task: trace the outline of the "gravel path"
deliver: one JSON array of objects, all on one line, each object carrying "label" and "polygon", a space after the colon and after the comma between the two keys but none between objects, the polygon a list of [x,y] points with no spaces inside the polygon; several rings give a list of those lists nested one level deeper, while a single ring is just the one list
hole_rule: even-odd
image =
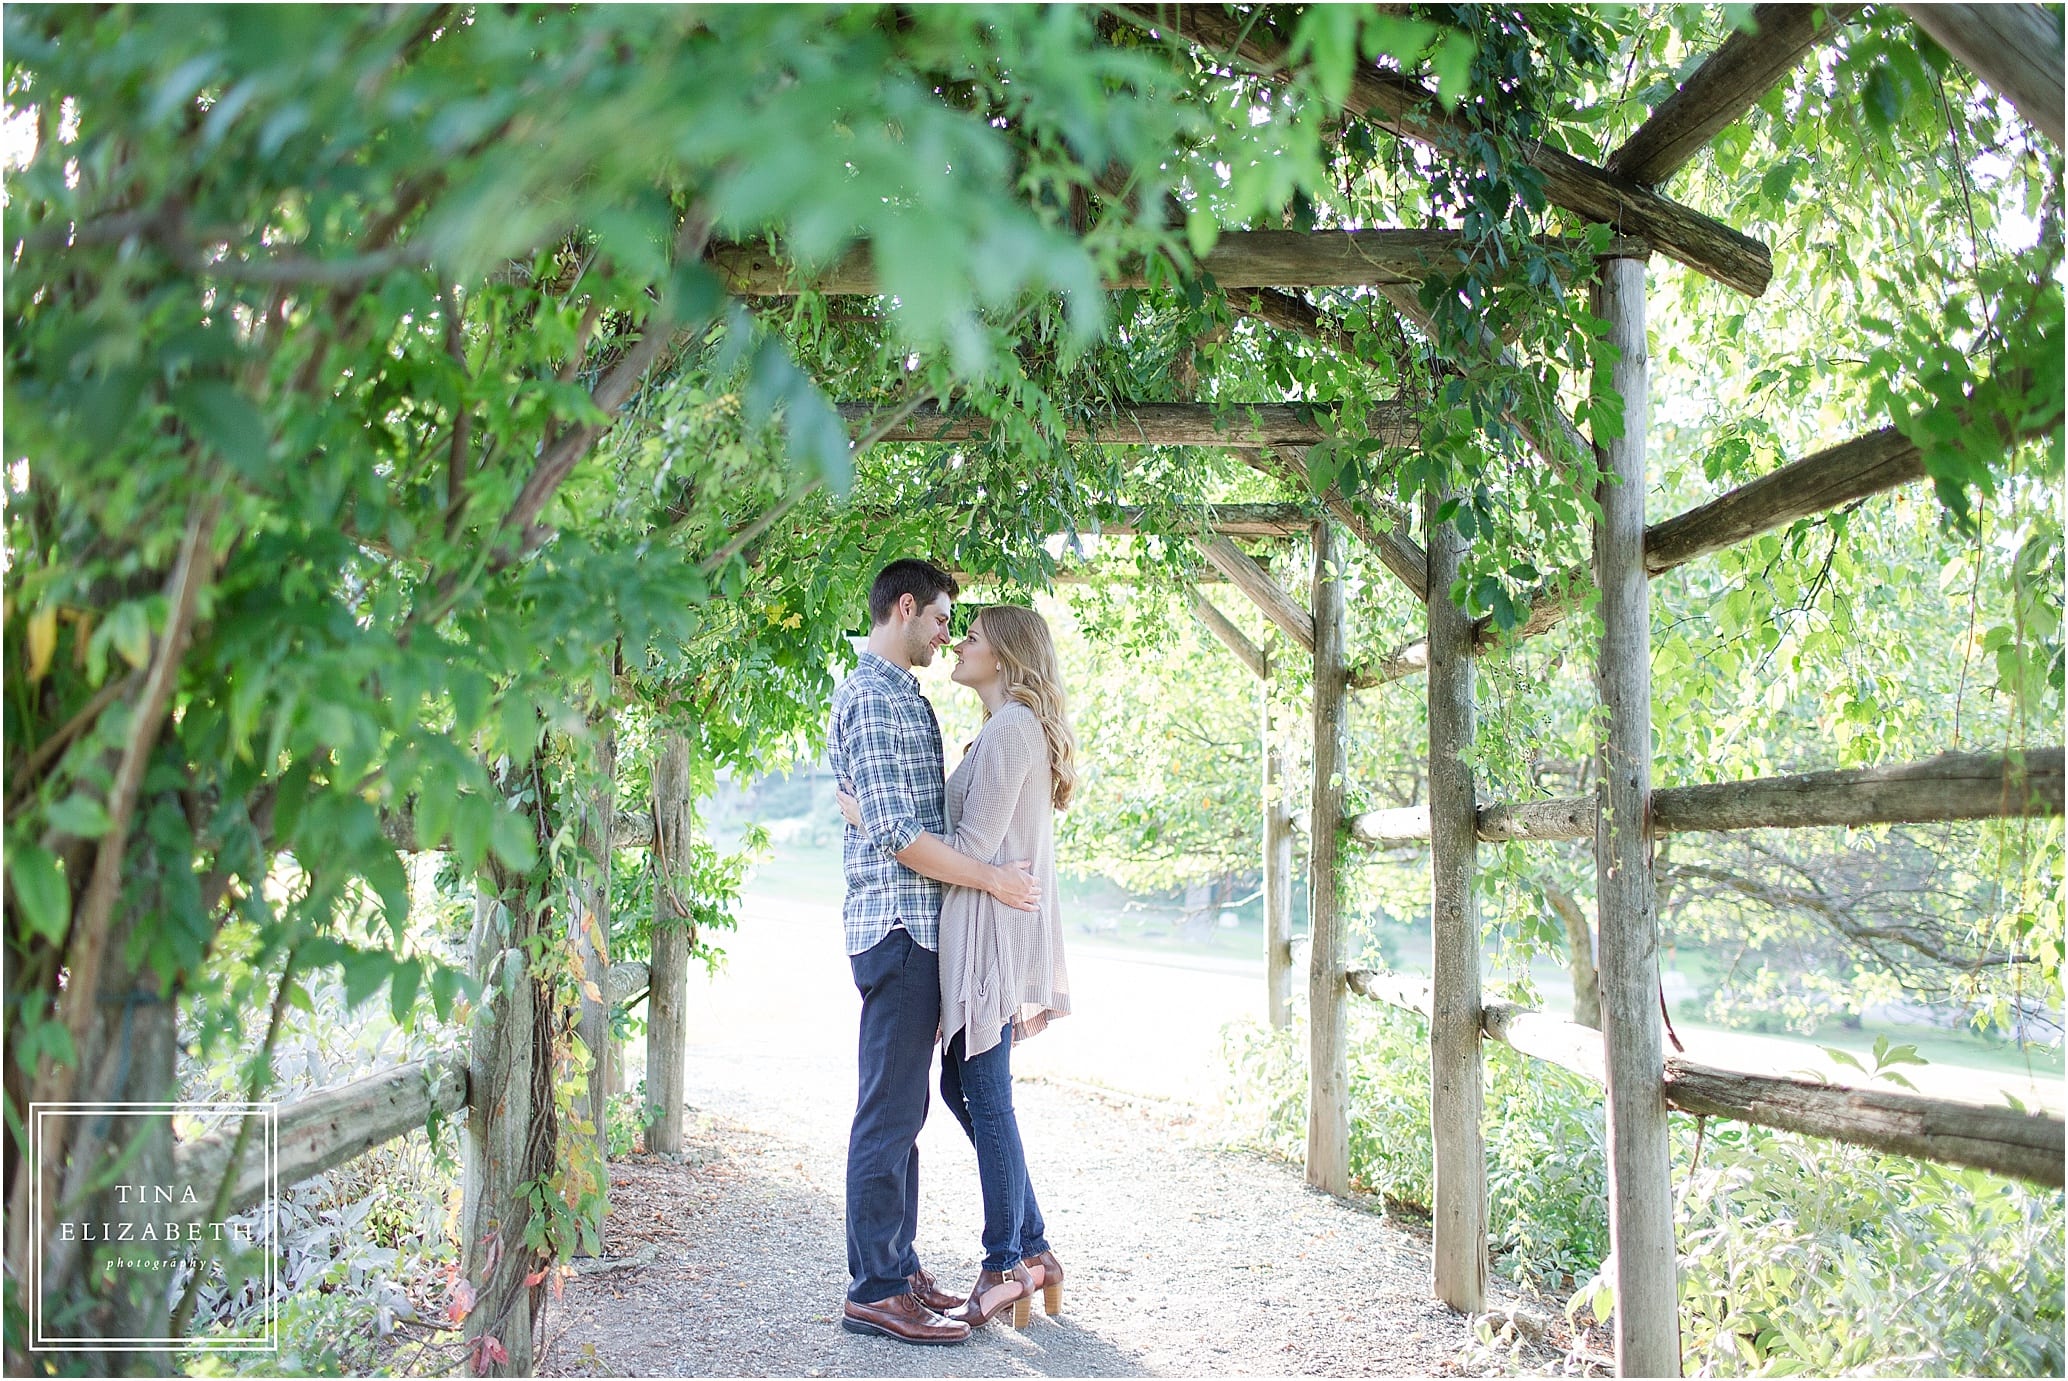
[{"label": "gravel path", "polygon": [[[571,1376],[1440,1375],[1487,1370],[1488,1351],[1472,1347],[1472,1321],[1429,1298],[1429,1243],[1414,1225],[1306,1190],[1295,1168],[1224,1147],[1220,1119],[1197,1099],[1096,1086],[1054,1056],[1021,1060],[1017,1100],[1032,1173],[1067,1280],[1062,1315],[1018,1333],[999,1320],[961,1347],[920,1348],[843,1332],[843,1178],[847,1126],[852,1109],[855,999],[833,923],[816,909],[768,904],[750,914],[731,948],[730,972],[710,985],[691,1041],[689,1153],[680,1161],[640,1156],[613,1163],[606,1257],[640,1263],[576,1278],[549,1312],[541,1374]],[[1079,1010],[1077,1043],[1053,1048],[1099,1055],[1090,1072],[1149,1087],[1169,1083],[1168,1060],[1195,1077],[1213,1055],[1182,1039],[1123,1066],[1107,1041],[1127,1033],[1088,1016],[1087,994],[1151,1024],[1185,994],[1209,991],[1214,977],[1071,954]],[[922,1137],[921,1257],[947,1288],[964,1289],[977,1269],[980,1211],[974,1156],[959,1129],[937,1105]],[[1519,1359],[1531,1371],[1561,1371],[1556,1350]]]}]

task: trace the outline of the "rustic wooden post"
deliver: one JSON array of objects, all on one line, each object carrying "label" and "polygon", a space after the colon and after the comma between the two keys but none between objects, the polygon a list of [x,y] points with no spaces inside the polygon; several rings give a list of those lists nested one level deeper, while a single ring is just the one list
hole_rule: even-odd
[{"label": "rustic wooden post", "polygon": [[[109,1109],[177,1099],[179,1040],[175,1003],[158,997],[158,977],[147,962],[129,959],[139,932],[153,924],[148,908],[119,917],[111,927],[105,964],[98,977],[98,1014],[84,1034],[81,1081],[71,1098],[96,1106],[91,1112],[71,1111],[64,1156],[36,1168],[46,1177],[41,1210],[24,1231],[43,1236],[40,1277],[22,1292],[40,1291],[47,1326],[57,1336],[120,1342],[168,1336],[174,1313],[157,1267],[142,1267],[143,1260],[165,1261],[174,1250],[150,1235],[163,1224],[163,1213],[127,1190],[132,1184],[172,1185],[176,1182],[171,1114],[113,1115]],[[170,1374],[174,1358],[169,1349],[78,1354],[99,1361],[90,1374]],[[111,1248],[56,1229],[59,1222],[121,1225],[112,1254],[131,1261],[130,1267],[102,1269]],[[28,1351],[10,1326],[9,1360]],[[26,1279],[30,1263],[22,1260],[19,1273]]]},{"label": "rustic wooden post", "polygon": [[1468,758],[1476,731],[1472,620],[1452,597],[1466,545],[1453,522],[1435,516],[1447,495],[1432,486],[1425,494],[1428,565],[1428,728],[1432,911],[1431,1105],[1434,1203],[1433,1283],[1435,1295],[1453,1308],[1468,1313],[1484,1312],[1488,1263],[1486,1166],[1482,1133],[1483,1095],[1479,916],[1475,893],[1477,830],[1474,773]]},{"label": "rustic wooden post", "polygon": [[[544,1285],[527,1283],[538,1256],[522,1246],[533,1212],[526,1186],[550,1170],[555,1134],[552,1103],[551,1015],[527,955],[527,943],[540,927],[540,915],[522,877],[509,877],[491,860],[479,879],[470,966],[483,994],[470,1031],[461,1242],[464,1278],[476,1296],[465,1320],[466,1337],[477,1350],[476,1375],[531,1375],[534,1369],[534,1324],[544,1303]],[[481,1338],[493,1339],[508,1360],[496,1363]]]},{"label": "rustic wooden post", "polygon": [[1286,1029],[1291,1023],[1292,974],[1291,943],[1292,934],[1291,899],[1293,852],[1292,815],[1283,780],[1284,748],[1274,721],[1268,652],[1259,689],[1263,818],[1262,871],[1268,1019],[1273,1029]]},{"label": "rustic wooden post", "polygon": [[1623,401],[1622,434],[1595,444],[1602,477],[1593,556],[1603,627],[1596,682],[1609,719],[1601,749],[1601,796],[1596,828],[1599,982],[1606,1069],[1611,1243],[1616,1262],[1615,1338],[1619,1374],[1676,1378],[1681,1372],[1667,1110],[1665,1101],[1654,882],[1651,863],[1649,612],[1643,549],[1648,408],[1645,265],[1641,258],[1604,260],[1593,294],[1593,313],[1607,323],[1607,340],[1619,353],[1608,382]]},{"label": "rustic wooden post", "polygon": [[1322,520],[1313,524],[1312,620],[1314,629],[1313,726],[1313,767],[1310,812],[1309,1104],[1306,1179],[1309,1185],[1337,1195],[1348,1191],[1348,1096],[1346,1002],[1338,878],[1344,787],[1347,774],[1346,724],[1347,688],[1345,601],[1334,550],[1332,525]]},{"label": "rustic wooden post", "polygon": [[585,859],[585,875],[575,891],[579,904],[568,920],[583,960],[585,982],[576,1030],[593,1060],[582,1110],[592,1121],[599,1170],[607,1187],[608,1125],[609,1098],[615,1087],[616,1041],[612,1034],[610,1000],[608,995],[610,870],[615,799],[614,788],[615,748],[614,724],[607,710],[591,723],[593,788],[581,802],[579,848]]},{"label": "rustic wooden post", "polygon": [[690,834],[689,749],[685,734],[666,734],[652,774],[654,828],[652,864],[656,883],[652,924],[647,1021],[647,1150],[680,1155],[684,1145],[686,1005],[689,953],[694,940],[693,924],[683,912],[682,875]]}]

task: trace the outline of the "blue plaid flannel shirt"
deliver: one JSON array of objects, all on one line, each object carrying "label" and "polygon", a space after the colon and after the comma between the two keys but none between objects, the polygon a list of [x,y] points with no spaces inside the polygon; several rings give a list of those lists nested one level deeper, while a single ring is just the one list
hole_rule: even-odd
[{"label": "blue plaid flannel shirt", "polygon": [[864,825],[843,830],[843,860],[846,889],[842,918],[848,954],[864,953],[900,924],[917,944],[937,953],[942,886],[899,863],[894,856],[926,832],[947,836],[943,753],[937,717],[913,674],[865,650],[852,674],[834,692],[828,738],[829,760],[839,784],[858,799]]}]

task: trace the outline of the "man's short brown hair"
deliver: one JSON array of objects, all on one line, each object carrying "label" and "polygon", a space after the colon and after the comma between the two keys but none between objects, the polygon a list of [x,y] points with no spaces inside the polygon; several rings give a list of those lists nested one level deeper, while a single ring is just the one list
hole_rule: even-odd
[{"label": "man's short brown hair", "polygon": [[876,575],[870,590],[868,602],[873,627],[887,622],[903,595],[911,594],[922,610],[943,593],[952,599],[959,594],[959,585],[951,574],[930,562],[919,558],[903,558],[889,564]]}]

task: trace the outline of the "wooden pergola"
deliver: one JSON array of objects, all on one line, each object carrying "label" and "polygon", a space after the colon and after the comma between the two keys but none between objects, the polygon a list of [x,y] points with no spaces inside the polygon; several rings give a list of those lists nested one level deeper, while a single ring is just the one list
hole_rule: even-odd
[{"label": "wooden pergola", "polygon": [[[1196,542],[1210,566],[1314,661],[1311,727],[1308,1183],[1336,1194],[1349,1189],[1346,1009],[1353,994],[1421,1011],[1430,1027],[1436,1295],[1462,1311],[1485,1309],[1488,1246],[1481,1057],[1487,1038],[1588,1076],[1606,1087],[1617,1363],[1623,1375],[1679,1375],[1680,1351],[1667,1111],[1731,1117],[2061,1185],[2063,1120],[1913,1095],[1858,1090],[1705,1067],[1664,1053],[1651,841],[1661,833],[2061,815],[2064,750],[2055,746],[2020,755],[1950,754],[1906,766],[1652,789],[1649,578],[1761,534],[1925,477],[1919,449],[1890,427],[1819,452],[1656,524],[1647,521],[1646,260],[1659,253],[1748,296],[1763,293],[1772,274],[1768,248],[1657,189],[1798,64],[1854,6],[1760,5],[1754,32],[1733,34],[1600,168],[1546,147],[1532,157],[1551,202],[1611,228],[1590,304],[1618,357],[1606,384],[1624,400],[1624,435],[1594,446],[1602,479],[1591,566],[1558,574],[1534,594],[1521,638],[1556,627],[1590,586],[1599,592],[1603,634],[1594,665],[1606,721],[1599,789],[1589,798],[1479,804],[1473,770],[1475,657],[1495,646],[1496,631],[1449,599],[1466,550],[1453,525],[1434,521],[1448,494],[1424,495],[1425,550],[1409,538],[1405,512],[1381,527],[1333,491],[1316,506],[1227,505],[1206,512]],[[1482,999],[1475,874],[1479,841],[1595,839],[1601,1030]],[[1341,348],[1297,289],[1362,285],[1435,338],[1414,291],[1418,271],[1442,262],[1458,236],[1426,229],[1229,233],[1201,263],[1238,311]],[[1426,840],[1431,850],[1432,978],[1408,982],[1347,967],[1339,892],[1343,838],[1373,847]],[[1110,444],[1217,445],[1282,478],[1338,423],[1327,407],[1142,404],[1076,425],[1062,439]],[[1428,800],[1425,806],[1344,816],[1346,693],[1418,674],[1428,676]],[[2035,6],[1907,6],[1903,8],[2059,142],[2062,78],[2030,36],[2055,32]],[[1427,636],[1368,665],[1348,664],[1339,528],[1363,542],[1427,610]],[[1274,1024],[1290,1020],[1292,829],[1267,709],[1265,718],[1263,860],[1269,1008]],[[1416,82],[1366,68],[1354,77],[1346,110],[1442,152],[1460,129]],[[1141,18],[1268,72],[1283,72],[1285,55],[1218,8],[1186,7]],[[1293,534],[1305,525],[1314,562],[1307,599],[1296,598],[1232,539]],[[979,441],[985,421],[928,410],[873,433],[888,441]],[[779,295],[796,287],[773,255],[741,252],[723,260],[736,292]],[[1262,680],[1271,659],[1201,592],[1192,592],[1198,618]],[[1417,440],[1417,418],[1397,404],[1360,419],[1374,437],[1399,446]],[[871,293],[874,282],[859,255],[811,282],[820,293]],[[1548,465],[1584,441],[1568,418],[1560,438],[1525,433]]]},{"label": "wooden pergola", "polygon": [[[1591,1077],[1605,1087],[1617,1366],[1624,1375],[1677,1376],[1681,1367],[1668,1137],[1668,1109],[1737,1118],[2061,1186],[2063,1120],[1940,1100],[1707,1068],[1664,1054],[1651,845],[1664,832],[2062,815],[2065,774],[2060,746],[2007,757],[1956,753],[1905,766],[1653,789],[1648,579],[1757,535],[1924,477],[1918,448],[1888,428],[1802,458],[1697,508],[1654,523],[1647,520],[1646,262],[1659,254],[1748,296],[1763,293],[1772,274],[1767,247],[1659,190],[1702,148],[1793,69],[1853,7],[1759,5],[1754,32],[1734,34],[1600,167],[1541,145],[1531,157],[1551,202],[1613,231],[1591,292],[1618,357],[1605,383],[1625,400],[1623,436],[1592,446],[1602,475],[1591,563],[1545,582],[1519,635],[1553,628],[1592,584],[1604,625],[1594,670],[1606,724],[1597,792],[1580,799],[1479,803],[1472,766],[1476,658],[1497,640],[1449,598],[1466,550],[1453,524],[1434,520],[1447,494],[1423,495],[1424,547],[1409,537],[1409,514],[1327,493],[1313,503],[1224,505],[1204,512],[1195,537],[1207,566],[1313,660],[1310,879],[1308,1183],[1335,1194],[1349,1190],[1346,1007],[1357,996],[1423,1012],[1430,1026],[1436,1296],[1460,1311],[1485,1309],[1488,1250],[1481,1054],[1487,1039]],[[526,986],[503,981],[524,958],[516,936],[473,958],[486,998],[467,1058],[406,1067],[284,1108],[279,1133],[281,1181],[317,1173],[436,1115],[464,1112],[470,1130],[465,1218],[469,1276],[498,1291],[512,1372],[530,1369],[528,1280],[478,1260],[481,1225],[525,1186],[538,1159],[527,1139],[541,1097],[539,1015]],[[1482,998],[1475,854],[1480,841],[1584,839],[1595,840],[1601,1030]],[[1228,233],[1203,263],[1236,310],[1336,349],[1348,345],[1296,289],[1365,286],[1435,339],[1415,288],[1459,243],[1453,231],[1360,230]],[[1299,454],[1347,424],[1326,407],[1260,402],[1247,407],[1145,402],[1082,421],[1059,439],[1103,444],[1225,447],[1279,479],[1300,475]],[[1353,848],[1427,841],[1431,855],[1433,975],[1424,982],[1353,970],[1346,961],[1339,882]],[[2057,29],[2035,5],[1904,5],[1904,9],[2058,144],[2063,136]],[[1428,678],[1428,802],[1409,809],[1345,814],[1347,696],[1420,674]],[[599,1034],[606,1002],[650,990],[648,1090],[661,1111],[653,1147],[681,1150],[684,934],[658,925],[651,965],[606,965],[607,927],[586,942],[596,990],[582,1021]],[[1294,971],[1290,929],[1294,815],[1283,800],[1284,756],[1265,701],[1262,838],[1269,1010],[1275,1025],[1289,1022]],[[1426,611],[1426,636],[1362,666],[1347,660],[1345,591],[1335,563],[1346,539],[1363,543]],[[648,806],[591,818],[584,848],[651,846],[671,854],[687,839],[687,761],[676,743],[662,753]],[[1353,78],[1346,109],[1442,154],[1461,131],[1423,86],[1368,67]],[[1286,55],[1224,12],[1205,7],[1140,13],[1138,21],[1277,73]],[[849,424],[887,442],[962,444],[984,435],[984,420],[930,408],[872,428],[873,408],[849,407]],[[735,294],[777,296],[807,286],[767,247],[730,246],[711,254]],[[1305,535],[1313,562],[1304,598],[1287,589],[1235,539]],[[1262,682],[1272,675],[1272,657],[1196,588],[1196,615]],[[1395,447],[1420,437],[1413,409],[1390,403],[1347,423]],[[877,290],[866,256],[853,255],[808,283],[817,293],[867,295]],[[1550,466],[1588,444],[1565,417],[1558,436],[1525,435]],[[253,1159],[238,1162],[233,1208],[264,1192]],[[600,1130],[609,1078],[591,1080],[588,1106]],[[228,1166],[231,1147],[203,1143],[182,1153]],[[414,848],[413,822],[395,817],[389,837]],[[1102,529],[1127,532],[1151,515],[1121,513]]]}]

